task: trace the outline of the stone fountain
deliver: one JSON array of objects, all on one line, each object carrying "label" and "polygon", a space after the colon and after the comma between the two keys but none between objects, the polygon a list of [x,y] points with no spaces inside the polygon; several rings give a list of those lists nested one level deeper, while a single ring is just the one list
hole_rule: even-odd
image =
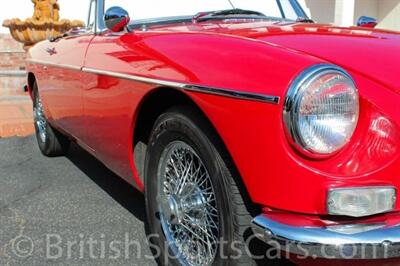
[{"label": "stone fountain", "polygon": [[6,20],[3,22],[3,26],[9,28],[11,35],[15,40],[24,44],[24,49],[27,50],[36,43],[44,40],[53,38],[62,34],[74,28],[84,27],[84,23],[82,21],[76,20],[71,21],[66,19],[60,19],[59,14],[60,7],[57,0],[31,0],[34,4],[34,12],[33,17],[22,21],[19,18]]}]

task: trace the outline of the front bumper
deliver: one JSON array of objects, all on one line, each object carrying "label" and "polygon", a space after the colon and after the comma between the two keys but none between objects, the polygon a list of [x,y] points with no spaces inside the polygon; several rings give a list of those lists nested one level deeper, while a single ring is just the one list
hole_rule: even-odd
[{"label": "front bumper", "polygon": [[353,234],[336,232],[327,227],[299,227],[285,224],[272,220],[265,215],[261,215],[252,220],[252,228],[256,236],[272,247],[288,253],[297,255],[306,258],[343,259],[381,259],[396,258],[400,257],[400,225],[388,227],[384,226],[378,229],[373,229],[369,231],[354,233]]}]

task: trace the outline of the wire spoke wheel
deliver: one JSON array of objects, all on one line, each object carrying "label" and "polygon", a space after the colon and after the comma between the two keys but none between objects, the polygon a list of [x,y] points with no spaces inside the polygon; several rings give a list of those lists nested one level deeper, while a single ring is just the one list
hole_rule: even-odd
[{"label": "wire spoke wheel", "polygon": [[157,200],[162,228],[174,256],[184,265],[209,265],[213,262],[217,252],[218,246],[219,230],[219,216],[215,194],[210,175],[201,159],[189,145],[181,141],[174,141],[167,146],[162,153],[158,168],[158,193]]},{"label": "wire spoke wheel", "polygon": [[47,132],[46,130],[47,126],[47,122],[44,114],[43,105],[39,97],[36,97],[35,102],[35,104],[33,110],[34,115],[34,119],[36,126],[40,139],[43,143],[46,142],[47,136]]}]

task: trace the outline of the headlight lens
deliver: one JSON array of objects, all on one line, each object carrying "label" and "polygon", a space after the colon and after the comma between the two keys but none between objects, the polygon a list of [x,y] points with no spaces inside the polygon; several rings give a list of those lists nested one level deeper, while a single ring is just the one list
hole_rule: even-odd
[{"label": "headlight lens", "polygon": [[326,155],[331,154],[339,150],[348,143],[354,132],[357,125],[359,114],[359,96],[355,85],[351,77],[343,70],[335,66],[327,65],[317,65],[303,72],[294,82],[289,90],[286,100],[284,114],[285,121],[288,132],[294,141],[303,151],[307,151],[315,154]]}]

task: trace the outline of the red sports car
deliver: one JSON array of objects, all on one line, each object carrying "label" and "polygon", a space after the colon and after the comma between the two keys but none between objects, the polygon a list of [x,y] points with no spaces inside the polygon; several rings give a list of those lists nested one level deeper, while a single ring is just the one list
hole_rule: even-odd
[{"label": "red sports car", "polygon": [[[29,90],[33,100],[37,140],[42,153],[47,156],[57,156],[65,153],[71,141],[76,142],[128,182],[145,193],[149,228],[154,246],[159,248],[161,263],[184,265],[246,265],[254,263],[253,243],[263,244],[255,236],[297,262],[303,258],[375,261],[400,257],[400,203],[397,199],[400,178],[400,33],[371,28],[377,23],[368,18],[362,18],[358,27],[345,28],[312,23],[296,0],[265,0],[255,1],[233,0],[140,1],[91,0],[87,28],[74,30],[62,36],[38,44],[29,50],[27,64]],[[121,6],[133,13],[132,20]]]}]

